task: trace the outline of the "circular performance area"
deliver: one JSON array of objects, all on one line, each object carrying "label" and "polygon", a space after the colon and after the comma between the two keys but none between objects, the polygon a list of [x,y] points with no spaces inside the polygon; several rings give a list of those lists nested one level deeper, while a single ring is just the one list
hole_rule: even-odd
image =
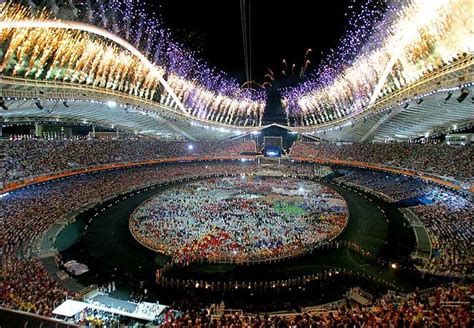
[{"label": "circular performance area", "polygon": [[312,181],[294,178],[257,177],[242,175],[240,176],[210,178],[179,184],[143,202],[131,215],[129,223],[130,230],[135,239],[143,245],[157,252],[171,256],[174,263],[183,264],[198,261],[205,261],[213,263],[254,263],[294,257],[305,254],[323,242],[332,240],[342,232],[348,221],[348,207],[342,196],[332,189]]}]

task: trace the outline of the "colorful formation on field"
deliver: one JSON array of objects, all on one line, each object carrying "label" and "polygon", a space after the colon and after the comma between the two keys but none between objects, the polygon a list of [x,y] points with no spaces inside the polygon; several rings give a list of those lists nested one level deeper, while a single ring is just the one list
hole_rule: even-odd
[{"label": "colorful formation on field", "polygon": [[347,205],[341,196],[331,189],[315,183],[291,178],[255,178],[243,176],[241,177],[217,178],[194,182],[172,188],[143,204],[132,215],[129,226],[136,239],[148,247],[155,250],[172,256],[177,263],[187,263],[200,259],[229,262],[256,262],[271,259],[290,257],[302,254],[324,241],[334,238],[341,232],[347,221]]}]

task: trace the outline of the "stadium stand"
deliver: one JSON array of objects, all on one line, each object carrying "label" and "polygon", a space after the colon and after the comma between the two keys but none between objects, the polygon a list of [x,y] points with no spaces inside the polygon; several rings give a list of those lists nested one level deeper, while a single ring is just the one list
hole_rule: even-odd
[{"label": "stadium stand", "polygon": [[472,181],[472,174],[473,172],[472,161],[474,154],[472,147],[431,144],[411,144],[405,143],[383,144],[345,144],[300,142],[296,142],[291,149],[290,156],[297,157],[315,158],[323,160],[339,160],[352,161],[377,164],[393,167],[423,172],[444,177],[450,177],[462,181]]},{"label": "stadium stand", "polygon": [[351,303],[347,300],[340,306],[335,306],[328,309],[321,307],[299,313],[257,314],[244,314],[239,311],[229,314],[218,314],[212,315],[209,310],[202,311],[198,310],[187,310],[180,316],[176,318],[172,316],[161,327],[189,326],[198,327],[286,327],[421,327],[429,326],[448,327],[468,327],[472,324],[470,312],[472,290],[472,286],[448,286],[415,293],[403,297],[389,294],[379,299],[373,304],[366,307]]},{"label": "stadium stand", "polygon": [[0,174],[5,185],[16,180],[52,173],[113,163],[126,163],[177,157],[214,156],[224,155],[236,156],[243,152],[255,152],[256,146],[254,141],[212,141],[190,142],[179,141],[143,140],[20,140],[14,141],[0,140],[0,148],[4,150],[3,160],[0,165]]},{"label": "stadium stand", "polygon": [[2,219],[0,223],[0,231],[2,251],[2,278],[0,299],[3,306],[44,315],[51,315],[51,311],[67,297],[75,297],[71,293],[61,288],[48,274],[34,255],[33,242],[58,219],[90,203],[95,203],[108,196],[120,194],[146,185],[162,183],[191,176],[202,176],[214,174],[241,173],[253,171],[252,165],[247,165],[217,162],[204,165],[200,163],[185,163],[151,167],[141,167],[125,170],[119,170],[80,175],[43,184],[33,186],[4,195],[0,200],[0,212]]},{"label": "stadium stand", "polygon": [[417,178],[383,172],[376,172],[357,169],[345,170],[347,174],[335,180],[350,186],[360,187],[393,202],[400,202],[408,199],[419,198],[428,205],[422,205],[410,207],[418,216],[427,230],[433,250],[430,262],[423,270],[433,274],[450,276],[473,277],[471,269],[474,263],[474,254],[472,250],[471,243],[474,237],[474,231],[471,220],[474,216],[474,208],[471,195],[451,190],[432,184],[427,183]]}]

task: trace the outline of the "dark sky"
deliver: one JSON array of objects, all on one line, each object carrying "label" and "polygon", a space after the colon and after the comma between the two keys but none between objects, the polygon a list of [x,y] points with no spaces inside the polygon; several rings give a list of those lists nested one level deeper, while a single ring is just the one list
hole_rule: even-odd
[{"label": "dark sky", "polygon": [[[320,59],[320,53],[336,46],[340,37],[344,30],[348,17],[344,15],[351,0],[248,0],[251,7],[252,67],[252,75],[257,81],[262,81],[267,68],[271,68],[276,75],[280,75],[282,58],[286,58],[290,67],[294,61],[301,68],[305,49],[313,48],[312,65],[313,69]],[[179,41],[183,41],[193,49],[200,48],[202,58],[207,60],[210,64],[236,78],[241,82],[245,82],[245,72],[241,23],[240,0],[149,0],[161,15],[166,25],[171,28]]]}]

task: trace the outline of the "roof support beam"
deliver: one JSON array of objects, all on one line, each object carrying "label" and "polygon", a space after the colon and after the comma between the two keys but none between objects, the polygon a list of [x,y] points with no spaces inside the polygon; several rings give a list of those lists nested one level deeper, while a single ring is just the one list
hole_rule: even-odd
[{"label": "roof support beam", "polygon": [[156,114],[155,118],[160,121],[167,125],[172,129],[182,135],[186,138],[193,141],[194,141],[198,140],[193,136],[189,134],[177,126],[161,116],[157,115]]},{"label": "roof support beam", "polygon": [[366,132],[362,138],[361,138],[359,142],[365,142],[374,133],[378,130],[380,126],[391,119],[398,114],[403,111],[403,108],[404,107],[400,106],[396,108],[391,110],[390,112],[383,116],[372,126],[370,130]]}]

